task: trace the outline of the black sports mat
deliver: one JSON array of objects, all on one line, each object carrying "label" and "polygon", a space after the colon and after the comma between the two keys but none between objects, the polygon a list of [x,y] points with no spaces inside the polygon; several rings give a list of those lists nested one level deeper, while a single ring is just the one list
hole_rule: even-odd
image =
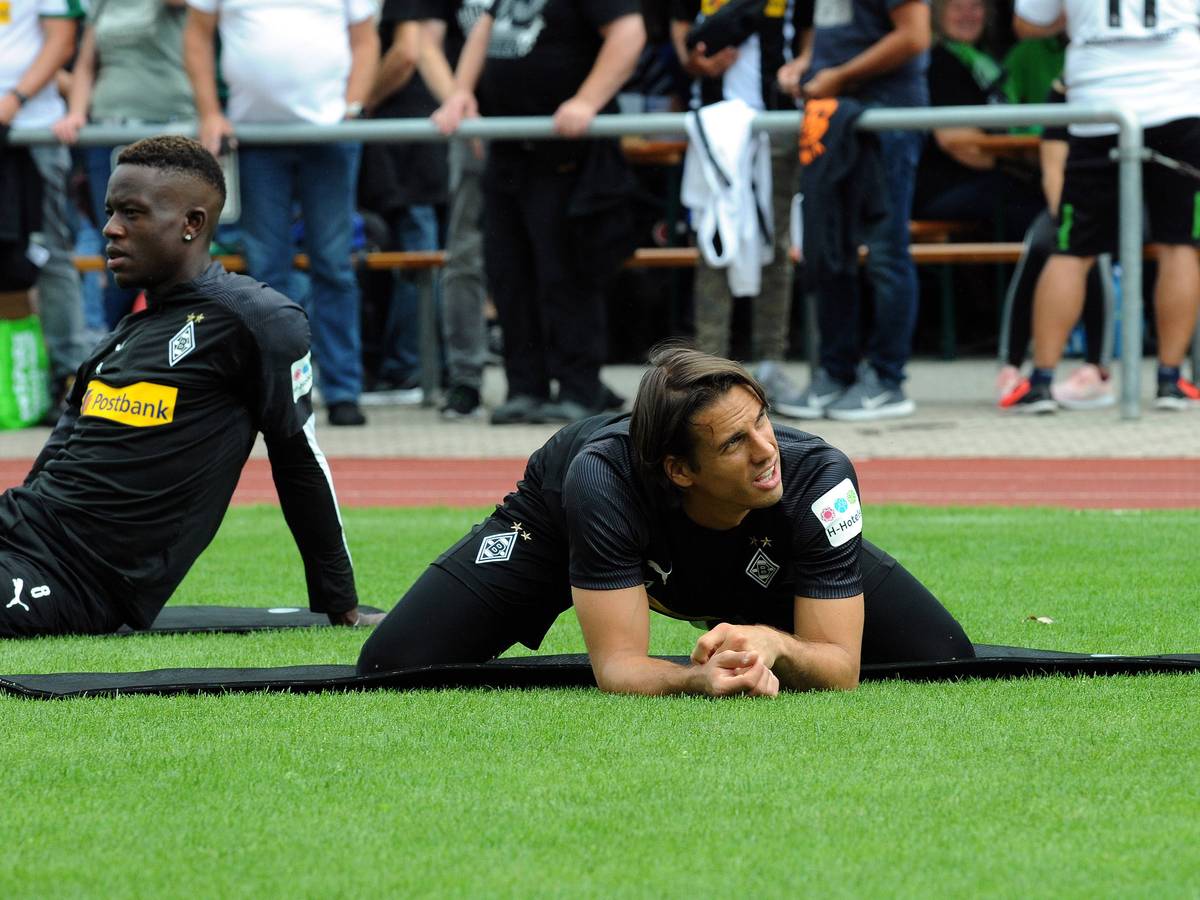
[{"label": "black sports mat", "polygon": [[[293,607],[256,608],[224,606],[191,606],[181,605],[164,607],[149,629],[138,631],[125,626],[116,633],[122,635],[156,633],[218,633],[330,626],[329,618],[323,613],[313,613],[305,609]],[[372,607],[360,606],[360,610],[373,613],[382,611]]]},{"label": "black sports mat", "polygon": [[[314,692],[383,689],[404,690],[457,687],[524,688],[595,686],[586,655],[559,655],[502,659],[483,664],[441,665],[359,676],[352,666],[335,665],[237,669],[227,668],[167,669],[127,673],[76,673],[0,676],[0,692],[41,699],[129,694],[199,694],[258,691]],[[1121,656],[1060,652],[990,645],[976,645],[977,658],[929,663],[898,663],[863,666],[862,680],[936,681],[969,678],[1004,678],[1047,675],[1086,676],[1200,671],[1200,655]],[[681,663],[686,657],[664,657]]]}]

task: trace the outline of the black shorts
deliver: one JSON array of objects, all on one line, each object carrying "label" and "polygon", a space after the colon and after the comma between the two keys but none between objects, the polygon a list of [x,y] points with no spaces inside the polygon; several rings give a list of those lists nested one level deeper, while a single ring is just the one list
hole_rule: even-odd
[{"label": "black shorts", "polygon": [[6,550],[0,552],[0,638],[27,637],[73,634],[101,634],[114,632],[122,626],[121,615],[97,600],[77,597],[50,569],[17,552]]},{"label": "black shorts", "polygon": [[[1057,226],[1056,253],[1087,257],[1117,251],[1119,212],[1118,165],[1108,157],[1117,144],[1116,134],[1094,137],[1070,136],[1068,158]],[[1200,246],[1200,181],[1155,162],[1146,162],[1142,167],[1147,241],[1151,243]],[[1181,119],[1148,129],[1143,133],[1146,147],[1172,159],[1200,169],[1200,118]]]},{"label": "black shorts", "polygon": [[[519,642],[535,650],[556,618],[571,605],[566,538],[542,534],[496,514],[476,527],[429,566],[365,643],[357,667],[365,673],[444,663],[475,663],[490,660]],[[865,663],[970,658],[974,648],[956,620],[920,582],[886,553],[864,540],[861,561],[866,606],[861,661]]]}]

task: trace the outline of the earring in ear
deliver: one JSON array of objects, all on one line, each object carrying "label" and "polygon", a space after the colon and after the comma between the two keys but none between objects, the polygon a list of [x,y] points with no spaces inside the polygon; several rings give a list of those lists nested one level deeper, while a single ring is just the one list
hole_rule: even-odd
[{"label": "earring in ear", "polygon": [[182,239],[186,242],[189,242],[193,240],[194,236],[193,234],[184,234]]}]

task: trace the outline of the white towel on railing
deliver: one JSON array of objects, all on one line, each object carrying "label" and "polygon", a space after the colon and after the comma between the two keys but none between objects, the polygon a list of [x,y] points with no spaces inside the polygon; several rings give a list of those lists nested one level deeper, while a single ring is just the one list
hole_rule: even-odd
[{"label": "white towel on railing", "polygon": [[684,161],[681,200],[691,211],[699,249],[710,268],[725,268],[733,296],[757,296],[761,286],[761,268],[773,260],[773,221],[769,139],[765,133],[753,134],[750,127],[756,111],[740,99],[715,103],[688,114],[685,123],[690,143]]}]

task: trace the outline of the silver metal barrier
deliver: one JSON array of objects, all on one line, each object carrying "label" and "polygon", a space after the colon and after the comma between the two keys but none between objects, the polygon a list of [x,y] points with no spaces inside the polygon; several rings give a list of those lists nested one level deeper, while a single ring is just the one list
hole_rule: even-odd
[{"label": "silver metal barrier", "polygon": [[[1144,156],[1142,128],[1135,113],[1119,105],[1066,103],[1001,106],[868,110],[859,118],[858,127],[865,130],[918,130],[968,126],[988,128],[1095,123],[1115,124],[1118,129],[1119,207],[1119,257],[1122,269],[1122,324],[1120,417],[1135,420],[1140,416],[1140,365],[1143,336],[1142,261],[1142,187],[1141,166]],[[302,124],[242,125],[236,131],[238,142],[254,145],[357,142],[448,140],[426,119],[356,120],[327,126]],[[589,129],[589,136],[605,137],[632,135],[685,135],[685,113],[652,113],[597,116]],[[555,139],[551,117],[500,117],[465,120],[455,137],[490,139]],[[195,125],[189,122],[162,126],[128,126],[90,125],[80,130],[79,143],[86,146],[123,144],[155,134],[169,133],[195,135]],[[800,122],[800,112],[772,112],[756,115],[753,128],[772,133],[796,133]],[[9,133],[9,142],[16,145],[55,143],[50,129],[18,129]],[[1193,365],[1200,361],[1200,340],[1193,343]]]}]

